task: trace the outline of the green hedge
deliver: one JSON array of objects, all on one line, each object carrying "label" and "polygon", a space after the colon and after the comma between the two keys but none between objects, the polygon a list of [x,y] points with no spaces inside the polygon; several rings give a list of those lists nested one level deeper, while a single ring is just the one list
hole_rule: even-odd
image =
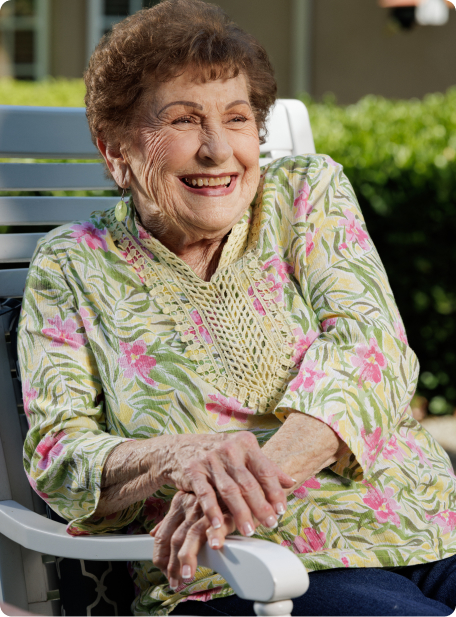
[{"label": "green hedge", "polygon": [[[355,105],[340,107],[329,97],[322,104],[307,100],[317,151],[329,154],[337,161],[343,164],[359,198],[368,227],[384,263],[403,318],[411,345],[417,353],[421,364],[419,392],[430,400],[430,408],[433,413],[450,413],[456,404],[456,248],[454,244],[456,236],[456,87],[443,94],[428,95],[424,100],[394,101],[368,95]],[[0,104],[70,106],[82,106],[84,91],[82,80],[55,80],[37,83],[0,80]]]}]

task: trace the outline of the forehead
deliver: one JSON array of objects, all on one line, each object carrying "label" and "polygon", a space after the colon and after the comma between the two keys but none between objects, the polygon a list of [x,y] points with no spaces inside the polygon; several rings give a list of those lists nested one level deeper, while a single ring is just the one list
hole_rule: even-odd
[{"label": "forehead", "polygon": [[219,103],[224,106],[237,100],[250,101],[246,76],[241,73],[235,77],[221,78],[214,80],[206,80],[204,76],[188,69],[180,75],[163,82],[152,83],[145,93],[144,100],[158,109],[175,101],[184,101],[193,102],[202,106],[204,110],[207,106],[211,106],[215,103]]}]

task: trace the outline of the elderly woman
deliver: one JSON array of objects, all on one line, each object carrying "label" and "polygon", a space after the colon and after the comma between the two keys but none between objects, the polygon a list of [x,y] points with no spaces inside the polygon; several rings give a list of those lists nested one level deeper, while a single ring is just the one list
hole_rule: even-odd
[{"label": "elderly woman", "polygon": [[298,615],[449,615],[456,603],[456,537],[455,478],[446,454],[407,412],[419,372],[381,263],[367,232],[354,193],[340,166],[324,155],[283,158],[259,170],[259,146],[276,90],[272,69],[264,49],[216,7],[197,0],[168,0],[123,21],[97,46],[87,72],[87,114],[92,135],[119,189],[131,191],[131,202],[52,231],[39,243],[29,274],[20,328],[20,351],[25,407],[31,425],[25,444],[25,464],[32,486],[69,524],[69,534],[107,533],[132,524],[132,532],[151,531],[156,539],[153,562],[132,564],[138,592],[134,605],[135,614],[253,614],[251,603],[237,599],[221,576],[197,566],[197,552],[206,540],[217,550],[232,531],[282,544],[299,555],[310,573],[310,592],[294,603]]}]

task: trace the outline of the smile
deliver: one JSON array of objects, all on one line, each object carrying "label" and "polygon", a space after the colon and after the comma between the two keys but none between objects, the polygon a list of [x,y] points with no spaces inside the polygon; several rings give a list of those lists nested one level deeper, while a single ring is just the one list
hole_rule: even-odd
[{"label": "smile", "polygon": [[207,197],[222,196],[229,195],[234,191],[237,184],[238,174],[214,176],[206,175],[183,176],[179,178],[180,181],[187,191]]},{"label": "smile", "polygon": [[181,178],[182,182],[188,186],[194,188],[198,188],[212,186],[210,187],[221,186],[226,187],[230,185],[231,181],[231,175],[219,177],[196,177],[188,178],[190,177]]}]

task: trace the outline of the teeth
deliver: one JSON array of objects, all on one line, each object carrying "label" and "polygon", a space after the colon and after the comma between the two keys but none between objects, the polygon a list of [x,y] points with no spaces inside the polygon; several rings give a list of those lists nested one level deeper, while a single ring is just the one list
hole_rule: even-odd
[{"label": "teeth", "polygon": [[226,176],[222,177],[213,178],[215,177],[207,178],[208,177],[200,178],[191,178],[193,179],[187,178],[185,179],[186,183],[192,186],[196,186],[200,187],[205,186],[218,186],[225,185],[225,186],[229,184],[231,180],[231,176]]}]

